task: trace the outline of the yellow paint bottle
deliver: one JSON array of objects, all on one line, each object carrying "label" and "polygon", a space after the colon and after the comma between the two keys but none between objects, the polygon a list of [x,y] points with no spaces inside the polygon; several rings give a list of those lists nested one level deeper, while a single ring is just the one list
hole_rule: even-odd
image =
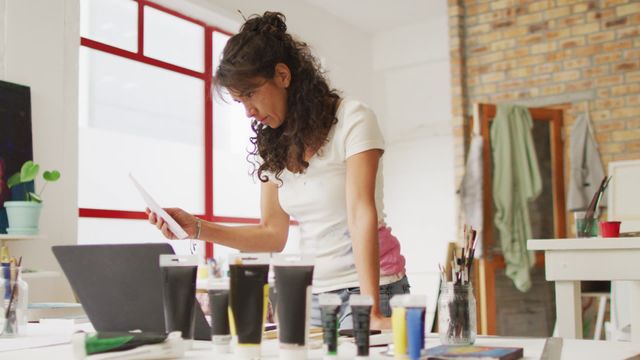
[{"label": "yellow paint bottle", "polygon": [[389,301],[392,309],[392,326],[394,350],[394,359],[407,359],[407,338],[406,315],[406,309],[404,303],[404,298],[408,295],[396,295]]}]

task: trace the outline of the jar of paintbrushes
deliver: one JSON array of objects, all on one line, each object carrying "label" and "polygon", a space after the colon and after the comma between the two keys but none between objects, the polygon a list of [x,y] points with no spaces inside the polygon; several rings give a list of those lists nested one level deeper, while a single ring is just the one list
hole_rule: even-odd
[{"label": "jar of paintbrushes", "polygon": [[453,282],[448,282],[441,285],[441,290],[438,306],[439,330],[440,340],[442,344],[451,345],[470,345],[474,343],[477,335],[476,324],[476,302],[471,283],[461,284],[457,284]]},{"label": "jar of paintbrushes", "polygon": [[22,278],[21,260],[12,258],[8,261],[1,261],[0,267],[0,337],[14,337],[24,333],[26,329],[27,317],[28,293],[28,285]]},{"label": "jar of paintbrushes", "polygon": [[454,250],[450,271],[445,271],[444,267],[440,267],[441,275],[441,284],[438,305],[438,325],[441,344],[448,345],[470,345],[475,342],[477,331],[476,301],[470,277],[474,258],[476,233],[471,227],[465,226],[465,240],[459,255]]}]

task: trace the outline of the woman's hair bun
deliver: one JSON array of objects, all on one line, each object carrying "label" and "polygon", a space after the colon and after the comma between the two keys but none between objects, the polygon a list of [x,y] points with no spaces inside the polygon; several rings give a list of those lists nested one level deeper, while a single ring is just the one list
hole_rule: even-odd
[{"label": "woman's hair bun", "polygon": [[242,26],[239,32],[250,32],[250,31],[262,33],[278,34],[282,34],[286,33],[287,27],[285,22],[287,18],[282,13],[268,11],[261,15],[251,15]]}]

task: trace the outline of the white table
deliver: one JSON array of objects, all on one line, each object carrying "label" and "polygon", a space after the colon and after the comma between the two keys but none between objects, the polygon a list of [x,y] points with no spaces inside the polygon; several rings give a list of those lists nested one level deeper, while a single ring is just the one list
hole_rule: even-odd
[{"label": "white table", "polygon": [[[54,327],[35,324],[30,324],[32,339],[24,338],[32,341],[32,345],[41,347],[12,351],[2,351],[2,343],[4,339],[0,339],[0,360],[11,359],[29,360],[52,359],[73,359],[73,351],[70,344],[61,344],[49,346],[43,346],[43,339],[47,332],[51,332],[54,341],[62,341],[66,333],[69,339],[72,332],[79,328],[90,332],[90,324],[71,327],[63,325],[56,332]],[[632,343],[617,343],[604,341],[584,340],[565,340],[562,349],[562,359],[579,359],[583,360],[596,359],[606,359],[611,360],[631,358],[640,354],[640,344]],[[541,358],[546,338],[523,338],[487,337],[479,336],[475,345],[511,347],[523,347],[525,360],[537,360]],[[212,348],[211,343],[207,341],[195,341],[192,349],[186,353],[184,359],[235,359],[232,354],[225,355],[215,353]],[[277,353],[278,345],[277,340],[268,340],[263,343],[262,350],[263,359],[278,359]],[[356,351],[354,345],[349,342],[343,342],[339,347],[339,359],[353,359]],[[370,350],[372,360],[381,359],[387,360],[392,359],[379,353],[386,348],[380,347],[375,347]],[[425,340],[428,348],[439,345],[439,340],[436,334],[429,334]],[[308,359],[322,359],[322,349],[312,349],[309,353]],[[391,333],[376,335],[377,341],[387,342],[391,341]]]},{"label": "white table", "polygon": [[[555,282],[556,300],[556,313],[559,335],[564,338],[577,339],[582,338],[581,296],[580,281],[593,280],[629,280],[631,284],[631,304],[640,304],[640,237],[618,238],[596,238],[548,239],[536,239],[528,240],[528,250],[545,250],[546,280]],[[640,343],[640,306],[633,306],[631,312],[631,342]]]}]

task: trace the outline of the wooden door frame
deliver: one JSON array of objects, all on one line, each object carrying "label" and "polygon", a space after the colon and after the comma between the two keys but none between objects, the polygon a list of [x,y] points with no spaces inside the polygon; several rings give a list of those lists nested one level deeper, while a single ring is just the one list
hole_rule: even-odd
[{"label": "wooden door frame", "polygon": [[[496,335],[496,319],[495,276],[497,271],[505,268],[504,257],[500,254],[492,254],[490,250],[493,244],[493,210],[492,177],[493,164],[491,160],[490,123],[496,116],[496,104],[478,104],[481,134],[483,139],[483,204],[483,233],[482,240],[484,253],[480,263],[483,268],[484,278],[481,283],[484,288],[481,303],[484,308],[480,313],[485,315],[487,319],[480,319],[483,326],[481,330],[484,334]],[[534,121],[550,121],[550,134],[553,202],[554,222],[554,232],[556,238],[566,238],[566,219],[564,177],[564,155],[562,129],[563,123],[563,111],[558,109],[538,108],[529,108],[530,113]],[[536,252],[536,267],[544,266],[544,252]]]}]

